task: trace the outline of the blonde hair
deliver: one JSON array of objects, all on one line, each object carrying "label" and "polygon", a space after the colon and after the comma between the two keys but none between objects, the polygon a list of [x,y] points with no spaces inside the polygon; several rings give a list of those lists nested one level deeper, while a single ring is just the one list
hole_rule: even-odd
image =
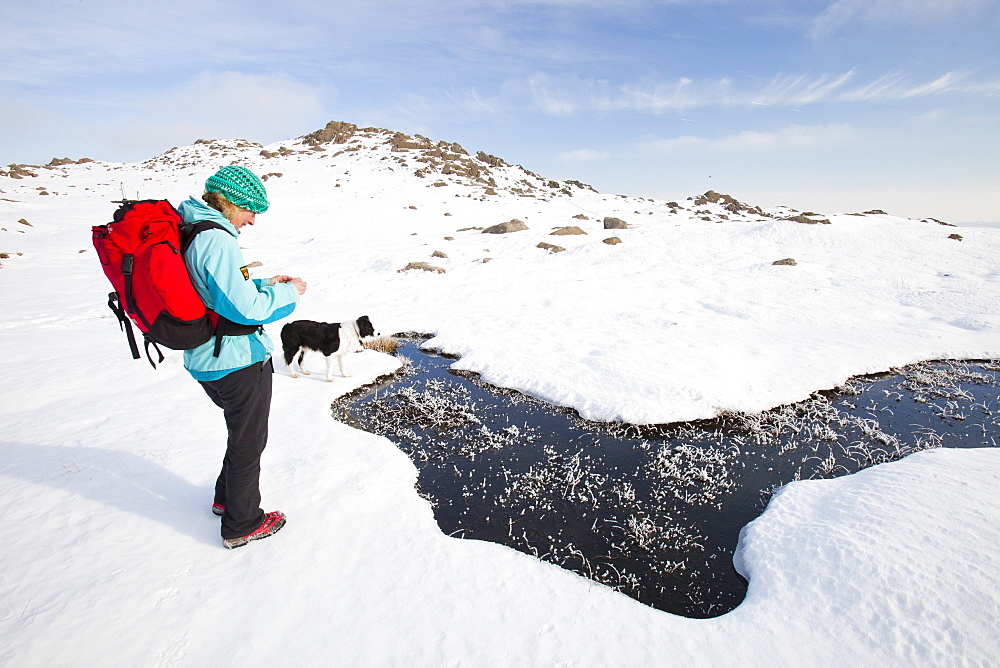
[{"label": "blonde hair", "polygon": [[231,202],[223,195],[217,192],[206,192],[202,195],[202,199],[212,208],[222,213],[228,220],[232,220],[242,209]]}]

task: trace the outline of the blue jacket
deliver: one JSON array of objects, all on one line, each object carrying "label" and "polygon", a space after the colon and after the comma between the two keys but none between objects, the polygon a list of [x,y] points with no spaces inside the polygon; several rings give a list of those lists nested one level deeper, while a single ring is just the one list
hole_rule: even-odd
[{"label": "blue jacket", "polygon": [[[238,242],[238,232],[220,212],[193,198],[188,198],[177,209],[185,223],[207,220],[219,223],[224,229],[209,229],[198,234],[185,253],[185,262],[195,288],[207,307],[235,323],[263,325],[291,315],[300,296],[295,286],[285,283],[268,285],[270,279],[250,279]],[[215,338],[196,348],[184,351],[184,367],[199,381],[217,380],[232,372],[269,358],[274,344],[261,327],[255,334],[223,337],[219,358],[214,356]]]}]

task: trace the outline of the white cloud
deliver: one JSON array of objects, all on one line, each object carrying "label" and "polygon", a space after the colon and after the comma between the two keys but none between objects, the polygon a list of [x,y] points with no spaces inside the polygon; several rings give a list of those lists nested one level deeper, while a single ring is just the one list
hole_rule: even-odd
[{"label": "white cloud", "polygon": [[575,163],[584,162],[592,162],[600,160],[607,156],[607,153],[589,149],[581,149],[560,153],[556,158],[563,162],[571,162]]},{"label": "white cloud", "polygon": [[915,97],[942,93],[955,88],[962,78],[954,73],[950,72],[942,76],[936,80],[924,85],[915,87],[905,92],[904,97]]},{"label": "white cloud", "polygon": [[918,115],[914,117],[914,120],[923,123],[935,123],[947,117],[947,112],[942,109],[934,109]]},{"label": "white cloud", "polygon": [[148,118],[193,120],[208,125],[242,128],[253,131],[289,122],[293,123],[314,117],[320,110],[319,89],[283,76],[271,76],[230,72],[203,72],[196,79],[181,87],[161,95],[143,99],[139,104]]},{"label": "white cloud", "polygon": [[964,82],[968,76],[958,73],[948,72],[934,80],[923,84],[910,83],[902,73],[896,73],[885,75],[867,84],[842,93],[838,98],[843,101],[863,101],[900,100],[955,92],[959,93],[974,92],[977,85],[967,86]]},{"label": "white cloud", "polygon": [[[536,74],[526,78],[507,80],[490,102],[493,109],[534,109],[553,116],[568,116],[582,112],[595,111],[605,113],[629,111],[640,113],[662,113],[681,112],[693,109],[759,105],[789,108],[824,103],[895,101],[946,94],[995,94],[1000,88],[1000,81],[972,81],[969,74],[948,71],[934,80],[919,82],[900,72],[887,74],[870,81],[862,81],[855,70],[842,73],[814,75],[777,75],[761,83],[756,80],[737,82],[728,77],[698,81],[685,77],[670,81],[651,76],[638,81],[616,84],[604,79],[586,79],[574,76],[556,77],[545,74]],[[481,105],[479,94],[466,94],[464,106],[472,110]]]},{"label": "white cloud", "polygon": [[796,105],[805,105],[831,99],[848,85],[855,76],[853,70],[842,74],[827,74],[811,77],[803,75],[795,76],[775,76],[754,96],[754,102],[767,104]]},{"label": "white cloud", "polygon": [[853,22],[873,22],[897,24],[904,23],[915,23],[930,24],[944,20],[969,16],[977,13],[982,9],[996,6],[995,0],[835,0],[812,23],[810,34],[814,39],[824,38]]},{"label": "white cloud", "polygon": [[855,140],[857,134],[851,125],[842,124],[817,126],[790,125],[776,132],[745,131],[731,136],[716,139],[688,136],[656,141],[646,144],[645,148],[663,152],[678,153],[692,150],[731,153],[737,152],[766,151],[811,150],[832,146],[842,146]]},{"label": "white cloud", "polygon": [[190,143],[199,138],[243,138],[264,143],[294,135],[295,129],[316,129],[324,122],[319,89],[288,78],[227,72],[214,73],[206,72],[182,86],[156,96],[144,98],[137,103],[137,116],[141,119],[133,123],[120,120],[112,127],[98,127],[94,131],[115,148],[135,147],[143,157],[150,151],[163,150],[173,145]]}]

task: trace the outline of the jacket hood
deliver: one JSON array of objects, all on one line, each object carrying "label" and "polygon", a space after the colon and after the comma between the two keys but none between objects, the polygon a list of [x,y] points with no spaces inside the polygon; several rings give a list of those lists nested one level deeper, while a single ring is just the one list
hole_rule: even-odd
[{"label": "jacket hood", "polygon": [[178,206],[177,210],[184,222],[210,221],[215,222],[220,224],[234,236],[238,236],[238,232],[228,219],[220,212],[210,207],[200,200],[190,197]]}]

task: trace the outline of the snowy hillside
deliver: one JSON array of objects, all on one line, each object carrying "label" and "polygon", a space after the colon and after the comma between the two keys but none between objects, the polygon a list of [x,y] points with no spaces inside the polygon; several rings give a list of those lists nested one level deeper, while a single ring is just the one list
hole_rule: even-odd
[{"label": "snowy hillside", "polygon": [[[109,222],[116,198],[197,198],[206,177],[225,164],[243,164],[265,178],[272,208],[240,236],[256,276],[301,275],[310,287],[293,317],[337,322],[367,313],[380,331],[432,333],[428,346],[460,356],[453,366],[599,420],[660,423],[711,417],[725,411],[758,411],[801,399],[860,374],[936,358],[1000,358],[1000,231],[905,219],[878,212],[814,213],[744,204],[717,193],[679,193],[673,202],[609,195],[577,182],[558,182],[456,144],[334,122],[315,134],[262,147],[243,140],[201,140],[134,165],[88,161],[0,171],[0,330],[7,362],[1,366],[0,511],[11,527],[0,549],[0,665],[198,665],[207,663],[401,665],[676,665],[845,663],[989,664],[1000,654],[992,622],[1000,613],[998,505],[1000,450],[929,451],[840,480],[793,483],[745,533],[737,557],[751,584],[746,602],[723,618],[695,621],[664,614],[572,574],[496,545],[444,537],[413,487],[416,469],[389,441],[338,424],[328,416],[331,399],[399,366],[398,359],[369,350],[353,357],[351,379],[291,379],[280,361],[262,482],[265,510],[283,509],[290,521],[279,536],[232,553],[222,549],[209,504],[226,436],[221,416],[171,352],[157,371],[133,359],[106,303],[108,287],[91,246],[90,226]],[[487,228],[517,219],[526,229],[494,235]]]}]

